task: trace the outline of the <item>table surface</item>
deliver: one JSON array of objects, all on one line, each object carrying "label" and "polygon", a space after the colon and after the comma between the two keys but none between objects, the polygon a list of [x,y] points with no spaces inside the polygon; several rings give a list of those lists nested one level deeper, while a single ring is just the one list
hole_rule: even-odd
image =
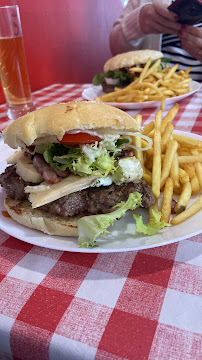
[{"label": "table surface", "polygon": [[[53,250],[28,244],[12,237],[0,230],[0,359],[37,360],[55,359],[88,360],[94,359],[99,360],[141,360],[145,359],[156,360],[193,360],[202,358],[202,305],[201,301],[202,289],[202,234],[168,245],[142,251],[104,254],[83,254]],[[202,134],[202,112],[201,108],[202,90],[179,102],[180,109],[174,121],[175,129]],[[65,101],[82,100],[82,90],[90,85],[68,84],[69,85],[54,84],[33,93],[33,99],[37,108]],[[127,112],[132,115],[139,113],[143,115],[143,125],[147,124],[154,116],[156,109],[146,109]],[[0,105],[0,131],[10,122],[5,117],[5,105]],[[1,138],[0,144],[6,150],[1,152],[1,161],[5,159],[9,151]]]}]

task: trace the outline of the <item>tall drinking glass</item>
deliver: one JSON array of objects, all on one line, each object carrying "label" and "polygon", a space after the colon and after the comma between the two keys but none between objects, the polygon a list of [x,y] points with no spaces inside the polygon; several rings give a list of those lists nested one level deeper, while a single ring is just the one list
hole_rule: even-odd
[{"label": "tall drinking glass", "polygon": [[0,7],[0,78],[7,104],[7,117],[14,120],[28,112],[35,110],[31,97],[31,91],[26,61],[21,24],[19,10],[18,5],[8,6]]}]

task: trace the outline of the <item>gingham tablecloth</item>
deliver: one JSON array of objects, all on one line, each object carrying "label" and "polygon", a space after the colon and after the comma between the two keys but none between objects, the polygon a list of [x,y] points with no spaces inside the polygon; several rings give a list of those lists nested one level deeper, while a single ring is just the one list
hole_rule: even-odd
[{"label": "gingham tablecloth", "polygon": [[[202,235],[198,235],[173,244],[142,251],[104,254],[83,254],[51,250],[25,243],[0,231],[0,359],[33,360],[89,360],[93,359],[100,360],[141,360],[145,359],[156,360],[202,360],[202,304],[201,300],[202,290]],[[195,132],[202,135],[202,113],[201,109],[202,91],[180,102],[180,110],[175,120],[176,129]],[[81,92],[87,85],[62,85],[56,84],[35,92],[33,98],[37,108],[59,102],[82,99]],[[143,125],[154,117],[154,109],[146,109],[141,111],[131,111],[131,115],[140,112],[143,116]],[[2,116],[0,122],[2,130],[8,122],[4,117],[5,105],[0,107]],[[2,159],[6,152],[1,154]]]}]

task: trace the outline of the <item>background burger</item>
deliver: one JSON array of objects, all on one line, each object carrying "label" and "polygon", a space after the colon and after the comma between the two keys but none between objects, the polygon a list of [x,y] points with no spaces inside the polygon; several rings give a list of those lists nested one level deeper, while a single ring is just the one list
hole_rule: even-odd
[{"label": "background burger", "polygon": [[6,192],[5,207],[12,218],[21,224],[51,234],[66,236],[78,236],[78,220],[85,215],[109,214],[114,211],[114,206],[127,200],[132,193],[141,194],[142,207],[149,207],[154,201],[154,197],[150,188],[142,178],[143,173],[139,161],[135,158],[131,144],[133,135],[143,136],[136,121],[126,113],[114,107],[101,103],[81,101],[75,102],[63,103],[46,107],[27,114],[16,120],[4,130],[4,141],[13,149],[22,148],[7,160],[11,165],[7,167],[4,173],[0,175],[0,183]]},{"label": "background burger", "polygon": [[130,71],[131,68],[136,67],[144,67],[144,66],[149,58],[150,58],[154,61],[151,63],[151,67],[157,59],[162,58],[161,64],[159,66],[161,70],[164,66],[164,62],[168,62],[171,60],[168,58],[164,58],[162,53],[160,51],[150,50],[137,50],[119,54],[111,58],[105,63],[103,68],[103,72],[95,75],[92,81],[92,83],[96,86],[101,84],[105,93],[114,91],[114,88],[117,87],[123,88],[129,84],[133,81],[135,77],[139,76],[139,73]]}]

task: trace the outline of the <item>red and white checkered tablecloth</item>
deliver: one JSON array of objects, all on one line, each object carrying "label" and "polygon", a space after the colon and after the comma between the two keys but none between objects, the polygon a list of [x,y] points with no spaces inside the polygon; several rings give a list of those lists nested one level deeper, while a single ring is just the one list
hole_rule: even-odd
[{"label": "red and white checkered tablecloth", "polygon": [[[202,358],[202,234],[198,235],[176,243],[147,250],[104,254],[82,254],[48,249],[25,243],[0,230],[0,359],[29,360],[127,360],[198,360]],[[176,118],[175,123],[177,129],[195,132],[202,135],[202,114],[201,105],[202,91],[181,101],[179,113]],[[62,85],[55,84],[36,92],[32,96],[37,107],[65,101],[82,99],[81,92],[87,85]],[[131,111],[129,114],[142,113],[144,125],[154,117],[154,109],[146,109],[141,111]],[[0,122],[1,130],[5,127],[7,120],[2,116]],[[0,111],[3,115],[6,106],[2,105]]]}]

